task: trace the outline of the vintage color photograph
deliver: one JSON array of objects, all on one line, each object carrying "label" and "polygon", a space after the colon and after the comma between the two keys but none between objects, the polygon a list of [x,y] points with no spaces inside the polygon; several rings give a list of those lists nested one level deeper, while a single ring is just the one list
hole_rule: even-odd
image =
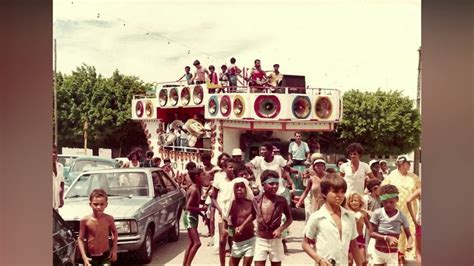
[{"label": "vintage color photograph", "polygon": [[421,265],[421,109],[422,89],[421,0],[218,1],[54,0],[53,5],[54,132],[53,161],[53,265]]}]

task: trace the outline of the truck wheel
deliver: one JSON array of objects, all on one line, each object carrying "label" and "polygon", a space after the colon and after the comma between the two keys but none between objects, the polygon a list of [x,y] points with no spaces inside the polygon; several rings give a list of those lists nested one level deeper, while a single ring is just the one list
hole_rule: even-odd
[{"label": "truck wheel", "polygon": [[146,264],[150,263],[152,259],[153,251],[153,244],[152,246],[153,240],[153,233],[150,227],[148,227],[147,230],[143,244],[137,252],[137,257],[140,262]]}]

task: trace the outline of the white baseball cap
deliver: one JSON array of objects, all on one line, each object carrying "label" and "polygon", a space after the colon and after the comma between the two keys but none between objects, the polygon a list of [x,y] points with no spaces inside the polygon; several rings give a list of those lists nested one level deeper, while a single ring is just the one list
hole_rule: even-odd
[{"label": "white baseball cap", "polygon": [[369,162],[369,165],[371,168],[374,163],[379,163],[381,162],[375,159],[374,159]]},{"label": "white baseball cap", "polygon": [[242,156],[242,152],[240,148],[236,148],[232,150],[232,156]]},{"label": "white baseball cap", "polygon": [[317,159],[313,161],[313,165],[315,165],[317,163],[324,163],[322,164],[326,165],[326,161],[322,159]]},{"label": "white baseball cap", "polygon": [[402,155],[398,156],[396,161],[397,163],[398,164],[406,162],[413,162],[413,160],[409,159],[408,155]]}]

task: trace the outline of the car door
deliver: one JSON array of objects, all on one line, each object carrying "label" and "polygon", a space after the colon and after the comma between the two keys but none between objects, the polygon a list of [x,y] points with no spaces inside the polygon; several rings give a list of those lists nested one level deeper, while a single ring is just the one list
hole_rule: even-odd
[{"label": "car door", "polygon": [[168,226],[172,225],[178,217],[177,218],[182,202],[183,195],[181,191],[176,183],[172,181],[172,180],[164,171],[160,171],[161,175],[160,174],[161,179],[167,190],[165,201],[166,206],[168,210],[167,215],[166,221]]},{"label": "car door", "polygon": [[159,171],[152,171],[151,176],[152,174],[153,194],[153,202],[151,207],[153,214],[153,219],[155,223],[155,236],[159,236],[166,231],[167,219],[168,208],[167,207],[167,192],[166,187],[164,183],[160,177]]}]

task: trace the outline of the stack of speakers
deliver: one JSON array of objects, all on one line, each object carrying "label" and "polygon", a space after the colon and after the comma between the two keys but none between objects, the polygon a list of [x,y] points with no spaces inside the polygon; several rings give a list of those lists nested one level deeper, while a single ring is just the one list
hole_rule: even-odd
[{"label": "stack of speakers", "polygon": [[155,118],[156,114],[156,99],[136,99],[132,100],[132,118],[135,119],[148,119]]},{"label": "stack of speakers", "polygon": [[237,120],[249,120],[272,121],[284,120],[289,121],[307,120],[308,121],[336,121],[340,119],[341,109],[341,103],[339,95],[317,95],[295,94],[238,94],[232,94],[212,95],[207,98],[207,103],[205,106],[205,118],[210,119]]},{"label": "stack of speakers", "polygon": [[162,88],[158,90],[158,99],[159,107],[162,108],[189,107],[202,106],[204,98],[204,91],[207,87],[204,85],[188,85],[190,86],[178,87]]}]

